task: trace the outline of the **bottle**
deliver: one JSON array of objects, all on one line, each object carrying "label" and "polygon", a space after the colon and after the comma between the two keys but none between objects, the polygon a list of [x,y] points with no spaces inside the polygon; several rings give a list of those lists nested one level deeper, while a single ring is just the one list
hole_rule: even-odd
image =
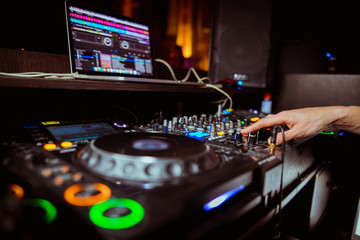
[{"label": "bottle", "polygon": [[264,98],[261,103],[261,112],[268,114],[270,114],[272,110],[272,104],[271,95],[270,93],[266,93],[265,95],[264,93]]}]

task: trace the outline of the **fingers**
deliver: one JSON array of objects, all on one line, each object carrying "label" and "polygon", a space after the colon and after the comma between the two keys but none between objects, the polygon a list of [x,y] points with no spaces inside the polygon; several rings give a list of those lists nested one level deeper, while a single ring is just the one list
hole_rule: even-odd
[{"label": "fingers", "polygon": [[[290,130],[286,130],[288,131],[284,131],[284,135],[285,141],[289,141],[295,138],[294,131]],[[281,145],[282,144],[284,140],[281,132],[278,132],[276,138],[276,143],[274,144],[279,145]],[[271,137],[269,137],[268,139],[268,143],[269,145],[271,141]]]},{"label": "fingers", "polygon": [[278,124],[282,124],[285,122],[277,115],[268,115],[268,116],[249,126],[242,130],[241,129],[241,133],[245,135],[251,132],[253,132],[262,129],[262,128],[271,127]]}]

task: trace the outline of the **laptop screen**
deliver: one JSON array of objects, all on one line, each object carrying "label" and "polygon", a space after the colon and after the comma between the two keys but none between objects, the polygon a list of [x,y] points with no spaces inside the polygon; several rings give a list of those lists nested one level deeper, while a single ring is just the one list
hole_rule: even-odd
[{"label": "laptop screen", "polygon": [[83,74],[99,75],[134,76],[151,78],[155,77],[154,70],[154,65],[150,37],[150,33],[148,25],[136,21],[128,18],[114,15],[99,10],[95,10],[71,1],[66,1],[67,24],[68,30],[69,50],[72,72],[77,72]]}]

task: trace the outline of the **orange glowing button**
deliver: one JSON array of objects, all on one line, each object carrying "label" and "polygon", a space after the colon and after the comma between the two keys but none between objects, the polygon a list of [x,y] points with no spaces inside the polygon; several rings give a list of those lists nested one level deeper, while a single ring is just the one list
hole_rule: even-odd
[{"label": "orange glowing button", "polygon": [[[96,184],[85,185],[79,184],[75,184],[70,186],[65,190],[64,195],[64,199],[69,203],[76,206],[92,206],[96,204],[104,201],[110,198],[111,194],[111,189],[107,186],[103,184],[99,183],[94,183]],[[77,194],[81,192],[85,192],[85,196],[78,196]],[[93,195],[93,190],[97,190],[98,192],[97,194]],[[87,195],[86,197],[86,192],[90,192]]]},{"label": "orange glowing button", "polygon": [[50,177],[52,174],[52,170],[48,168],[46,168],[42,170],[41,173],[44,177]]},{"label": "orange glowing button", "polygon": [[14,194],[18,200],[22,199],[24,195],[24,191],[22,187],[16,184],[11,184],[10,183],[9,188]]},{"label": "orange glowing button", "polygon": [[222,136],[220,135],[225,135],[225,132],[217,132],[217,135]]},{"label": "orange glowing button", "polygon": [[261,117],[254,117],[250,118],[250,120],[251,122],[255,122],[261,119],[259,118]]},{"label": "orange glowing button", "polygon": [[60,146],[61,144],[61,147],[66,148],[72,147],[73,146],[72,142],[66,141],[62,142],[61,142]]},{"label": "orange glowing button", "polygon": [[50,151],[48,150],[53,150],[57,148],[56,144],[52,143],[48,143],[43,146],[44,149]]},{"label": "orange glowing button", "polygon": [[70,171],[70,167],[67,165],[65,165],[61,167],[61,172],[66,173]]},{"label": "orange glowing button", "polygon": [[60,186],[64,184],[64,179],[62,177],[58,176],[56,177],[55,177],[53,181],[55,185]]},{"label": "orange glowing button", "polygon": [[78,172],[76,173],[74,173],[72,177],[74,181],[80,181],[81,180],[83,176],[82,173]]}]

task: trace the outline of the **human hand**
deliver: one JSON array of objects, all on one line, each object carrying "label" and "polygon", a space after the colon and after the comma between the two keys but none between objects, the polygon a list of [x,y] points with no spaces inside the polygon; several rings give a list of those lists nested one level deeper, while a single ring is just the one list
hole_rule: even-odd
[{"label": "human hand", "polygon": [[[312,136],[317,134],[321,131],[325,129],[330,125],[337,120],[339,116],[335,113],[339,113],[338,107],[316,107],[312,108],[306,108],[284,111],[281,112],[275,115],[269,115],[250,126],[240,131],[244,136],[250,133],[267,127],[271,127],[275,125],[283,125],[287,126],[289,130],[284,132],[286,142],[295,138],[302,138]],[[278,133],[276,140],[276,145],[282,144],[283,140],[281,134],[282,133]]]}]

